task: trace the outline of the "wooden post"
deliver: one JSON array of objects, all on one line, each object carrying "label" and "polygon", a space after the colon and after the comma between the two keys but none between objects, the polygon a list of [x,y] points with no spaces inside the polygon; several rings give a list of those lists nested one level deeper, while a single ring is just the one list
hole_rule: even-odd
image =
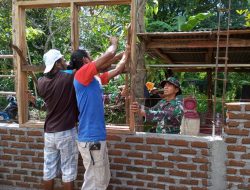
[{"label": "wooden post", "polygon": [[[131,5],[131,9],[135,12],[133,16],[131,16],[132,24],[132,47],[131,51],[132,55],[131,70],[131,101],[137,101],[141,104],[144,104],[144,100],[139,97],[144,97],[144,91],[146,72],[144,59],[145,49],[145,44],[141,42],[138,46],[136,43],[137,36],[137,32],[143,32],[145,31],[144,20],[144,14],[146,1],[144,0],[138,0],[132,2],[133,6]],[[136,117],[136,121],[135,118],[134,119],[135,116],[132,112],[130,115],[130,128],[133,124],[135,127],[135,122],[136,122],[137,126],[136,127],[136,131],[143,131],[143,118],[141,117]],[[133,10],[132,7],[134,8]]]},{"label": "wooden post", "polygon": [[76,4],[72,2],[71,5],[71,47],[72,53],[75,49],[76,51],[79,47],[79,20],[78,18],[79,8]]},{"label": "wooden post", "polygon": [[[17,95],[16,95],[18,106],[18,118],[19,124],[23,124],[28,121],[28,93],[27,95],[28,87],[28,77],[26,72],[23,72],[21,68],[23,63],[21,58],[15,51],[14,54],[14,63],[16,64],[17,72],[17,80],[16,87]],[[20,7],[21,6],[17,6],[17,1],[13,0],[13,13],[14,17],[13,22],[13,43],[22,50],[23,55],[26,55],[26,45],[25,41],[26,41],[25,35],[26,17],[25,13],[25,9]]]}]

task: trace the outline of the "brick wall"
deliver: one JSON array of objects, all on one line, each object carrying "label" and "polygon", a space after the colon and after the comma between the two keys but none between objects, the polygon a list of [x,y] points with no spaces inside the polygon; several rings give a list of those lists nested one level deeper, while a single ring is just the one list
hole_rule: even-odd
[{"label": "brick wall", "polygon": [[[220,155],[220,144],[224,142],[220,138],[214,139],[207,137],[194,137],[175,135],[167,135],[143,133],[137,133],[134,135],[108,135],[108,141],[111,172],[112,176],[109,188],[111,190],[147,190],[151,189],[192,190],[223,189],[223,183],[225,174],[216,165],[224,166],[224,159],[217,159],[216,155]],[[0,190],[4,187],[16,187],[28,189],[37,189],[41,188],[43,163],[43,133],[42,129],[25,128],[12,128],[0,127]],[[75,182],[79,190],[82,184],[84,170],[81,159],[79,161],[78,180]],[[248,173],[249,175],[249,170],[242,170],[241,173]],[[57,186],[61,185],[60,179],[57,179]],[[244,164],[237,160],[237,164]]]},{"label": "brick wall", "polygon": [[227,189],[250,189],[250,138],[249,134],[250,130],[250,103],[230,103],[226,105],[228,110],[227,114],[228,122],[226,129],[225,127],[225,132],[224,137],[227,149],[226,164],[226,173]]}]

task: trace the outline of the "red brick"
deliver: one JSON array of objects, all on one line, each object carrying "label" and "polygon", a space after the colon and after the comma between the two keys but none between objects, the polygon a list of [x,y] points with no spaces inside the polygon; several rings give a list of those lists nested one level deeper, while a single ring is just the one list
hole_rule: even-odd
[{"label": "red brick", "polygon": [[25,183],[26,182],[18,182],[17,181],[16,186],[20,187],[29,188],[31,187],[29,182]]},{"label": "red brick", "polygon": [[234,160],[230,160],[227,162],[227,166],[233,166],[240,167],[244,167],[246,163],[247,162]]},{"label": "red brick", "polygon": [[249,177],[250,175],[250,169],[240,169],[240,174],[244,176],[248,175]]},{"label": "red brick", "polygon": [[[7,129],[4,129],[0,128],[0,134],[7,134],[8,133]],[[0,135],[0,137],[1,137],[1,136]]]},{"label": "red brick", "polygon": [[169,170],[169,175],[174,176],[187,177],[187,172],[176,170]]},{"label": "red brick", "polygon": [[19,142],[34,142],[34,139],[30,137],[28,137],[20,136],[19,138]]},{"label": "red brick", "polygon": [[41,131],[27,131],[27,135],[30,136],[43,136],[43,132]]},{"label": "red brick", "polygon": [[204,142],[192,142],[191,145],[192,147],[203,148],[208,148],[208,144]]},{"label": "red brick", "polygon": [[202,185],[205,186],[209,186],[209,183],[207,179],[202,179]]},{"label": "red brick", "polygon": [[177,166],[179,169],[190,170],[196,170],[197,166],[198,165],[190,164],[177,164]]},{"label": "red brick", "polygon": [[246,105],[245,106],[245,111],[250,111],[250,105],[248,104]]},{"label": "red brick", "polygon": [[44,138],[36,138],[36,142],[39,143],[44,143]]},{"label": "red brick", "polygon": [[116,177],[127,178],[133,178],[133,175],[131,173],[121,172],[117,172],[116,175]]},{"label": "red brick", "polygon": [[25,133],[25,132],[19,129],[19,130],[14,129],[10,129],[10,134],[15,135],[24,135]]},{"label": "red brick", "polygon": [[227,148],[228,151],[244,152],[246,152],[246,147],[245,146],[235,145],[237,146],[233,145],[228,145]]},{"label": "red brick", "polygon": [[246,154],[242,154],[241,156],[241,159],[250,159],[250,153]]},{"label": "red brick", "polygon": [[0,147],[8,147],[9,143],[8,145],[8,142],[4,141],[0,141]]},{"label": "red brick", "polygon": [[10,155],[0,155],[0,160],[11,160],[12,158],[12,156]]},{"label": "red brick", "polygon": [[229,181],[234,182],[240,183],[238,182],[243,182],[243,177],[232,175],[234,176],[227,176],[226,175],[227,181],[231,182]]},{"label": "red brick", "polygon": [[191,190],[208,190],[208,188],[204,187],[192,187]]},{"label": "red brick", "polygon": [[202,149],[201,151],[201,155],[205,156],[209,156],[209,151],[206,149]]},{"label": "red brick", "polygon": [[28,157],[20,156],[15,156],[14,159],[16,161],[29,161]]},{"label": "red brick", "polygon": [[231,104],[226,104],[227,110],[230,111],[241,111],[241,105],[237,104],[229,103]]},{"label": "red brick", "polygon": [[117,135],[112,135],[114,134],[110,135],[107,135],[107,141],[120,141],[123,139],[119,136]]},{"label": "red brick", "polygon": [[10,146],[11,144],[11,148],[26,148],[26,144],[22,143],[11,143]]},{"label": "red brick", "polygon": [[114,158],[113,161],[114,159],[114,163],[128,164],[131,164],[131,160],[126,158]]},{"label": "red brick", "polygon": [[21,168],[35,169],[36,169],[36,165],[35,164],[27,163],[21,163]]},{"label": "red brick", "polygon": [[168,145],[178,146],[182,146],[187,147],[189,143],[187,141],[181,140],[168,140]]},{"label": "red brick", "polygon": [[164,184],[154,183],[148,183],[148,185],[146,185],[150,188],[159,189],[163,189],[164,190],[165,189],[165,185]]},{"label": "red brick", "polygon": [[122,151],[120,150],[115,150],[109,149],[108,151],[108,155],[119,156],[121,156],[122,155]]},{"label": "red brick", "polygon": [[4,154],[13,154],[15,155],[19,152],[15,149],[3,149]]},{"label": "red brick", "polygon": [[237,173],[237,169],[231,168],[227,168],[226,173],[229,174],[236,174]]},{"label": "red brick", "polygon": [[163,176],[165,177],[161,176],[159,176],[158,179],[159,182],[170,183],[176,184],[175,183],[175,179],[173,178]]},{"label": "red brick", "polygon": [[10,172],[9,168],[4,167],[0,167],[0,173],[10,173]]},{"label": "red brick", "polygon": [[28,171],[26,170],[13,170],[13,174],[19,174],[24,175],[28,175]]},{"label": "red brick", "polygon": [[[112,178],[110,180],[110,184],[121,184],[121,180],[120,179],[116,179]],[[81,187],[81,183],[79,186]]]},{"label": "red brick", "polygon": [[134,160],[135,165],[139,165],[148,166],[152,166],[152,161],[140,160]]},{"label": "red brick", "polygon": [[139,152],[128,152],[127,155],[127,157],[132,157],[143,158],[143,154]]},{"label": "red brick", "polygon": [[148,137],[147,139],[146,137],[146,143],[149,144],[153,144],[164,145],[165,143],[165,139],[159,138]]},{"label": "red brick", "polygon": [[136,178],[140,180],[152,181],[153,180],[153,176],[152,175],[148,175],[138,174],[137,173]]},{"label": "red brick", "polygon": [[229,138],[225,138],[225,142],[228,143],[235,144],[237,142],[237,138],[227,137]]},{"label": "red brick", "polygon": [[237,185],[238,189],[249,190],[250,188],[250,184],[239,184]]},{"label": "red brick", "polygon": [[32,162],[37,163],[43,163],[44,161],[44,159],[43,158],[33,157],[32,160]]},{"label": "red brick", "polygon": [[30,176],[24,176],[24,181],[33,182],[34,183],[39,182],[39,178]]},{"label": "red brick", "polygon": [[12,186],[13,188],[14,185],[12,181],[2,180],[0,178],[0,184],[3,185]]},{"label": "red brick", "polygon": [[170,147],[156,147],[158,148],[158,152],[165,152],[170,153],[174,153],[174,148]]},{"label": "red brick", "polygon": [[168,156],[168,160],[171,161],[185,162],[187,162],[187,158],[182,156]]},{"label": "red brick", "polygon": [[147,171],[147,173],[151,173],[160,174],[165,174],[165,169],[152,168],[148,168]]},{"label": "red brick", "polygon": [[16,174],[12,175],[7,175],[7,179],[10,180],[19,180],[20,181],[21,180],[21,176],[19,175],[14,175]]},{"label": "red brick", "polygon": [[44,144],[30,144],[28,145],[30,149],[37,149],[41,150],[44,149]]},{"label": "red brick", "polygon": [[239,129],[235,128],[236,129],[230,128],[225,128],[225,133],[229,134],[230,135],[244,136],[248,136],[249,135],[249,131],[245,129],[241,129],[243,130]]},{"label": "red brick", "polygon": [[141,167],[127,166],[126,167],[126,171],[130,171],[140,173],[138,172],[143,172],[144,170],[145,169]]},{"label": "red brick", "polygon": [[194,185],[198,185],[198,180],[194,180],[184,179],[180,179],[180,184]]},{"label": "red brick", "polygon": [[3,166],[4,165],[6,167],[11,167],[16,168],[17,167],[17,163],[11,162],[4,162]]},{"label": "red brick", "polygon": [[242,144],[250,144],[250,138],[243,138],[242,140]]},{"label": "red brick", "polygon": [[163,156],[160,154],[146,154],[146,159],[160,160],[164,160],[164,156]]},{"label": "red brick", "polygon": [[151,146],[145,145],[136,145],[135,148],[137,150],[148,151],[152,151],[152,150]]},{"label": "red brick", "polygon": [[21,155],[29,155],[34,156],[35,154],[35,152],[30,150],[21,150],[20,153],[21,151]]},{"label": "red brick", "polygon": [[206,158],[192,158],[193,162],[202,163],[208,163],[208,159]]},{"label": "red brick", "polygon": [[197,154],[197,151],[192,149],[180,149],[179,152],[181,154],[188,154],[193,155]]},{"label": "red brick", "polygon": [[191,172],[191,177],[198,178],[208,178],[208,174],[204,172]]},{"label": "red brick", "polygon": [[235,121],[229,121],[227,124],[227,125],[230,129],[232,127],[233,128],[238,127],[240,123]]},{"label": "red brick", "polygon": [[244,122],[244,127],[246,128],[250,128],[250,121],[246,122]]},{"label": "red brick", "polygon": [[228,112],[228,118],[231,119],[237,119],[250,120],[250,114],[242,113],[238,113],[238,114],[230,112]]},{"label": "red brick", "polygon": [[11,135],[2,135],[1,139],[3,140],[10,141],[16,141],[16,140],[15,136]]},{"label": "red brick", "polygon": [[143,138],[139,137],[127,137],[125,141],[125,142],[136,143],[143,143]]},{"label": "red brick", "polygon": [[165,161],[163,162],[155,162],[156,166],[159,167],[170,168],[174,168],[174,163]]},{"label": "red brick", "polygon": [[140,181],[127,181],[127,185],[136,186],[144,186],[144,182]]},{"label": "red brick", "polygon": [[236,158],[235,157],[234,153],[230,152],[227,153],[227,158],[232,159]]},{"label": "red brick", "polygon": [[188,190],[188,187],[184,186],[169,186],[169,190]]},{"label": "red brick", "polygon": [[31,176],[40,176],[38,177],[43,176],[43,172],[41,171],[31,171]]},{"label": "red brick", "polygon": [[128,144],[115,144],[115,146],[114,147],[118,149],[131,149],[131,146]]},{"label": "red brick", "polygon": [[[113,170],[123,170],[123,165],[111,164],[110,165],[110,169]],[[125,167],[125,166],[124,165],[124,167]]]},{"label": "red brick", "polygon": [[200,165],[200,170],[203,171],[209,171],[209,165],[205,164],[206,165]]}]

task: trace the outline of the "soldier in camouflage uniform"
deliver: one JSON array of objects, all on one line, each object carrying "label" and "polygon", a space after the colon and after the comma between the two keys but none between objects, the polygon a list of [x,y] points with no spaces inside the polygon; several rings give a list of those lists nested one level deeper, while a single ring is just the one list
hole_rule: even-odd
[{"label": "soldier in camouflage uniform", "polygon": [[179,81],[175,78],[174,77],[170,77],[165,81],[163,82],[164,88],[164,98],[160,101],[153,107],[152,108],[148,108],[138,104],[137,102],[133,102],[131,106],[131,111],[145,117],[145,121],[157,122],[156,132],[159,133],[166,133],[177,134],[180,132],[180,128],[181,122],[183,115],[183,107],[181,94],[181,90]]}]

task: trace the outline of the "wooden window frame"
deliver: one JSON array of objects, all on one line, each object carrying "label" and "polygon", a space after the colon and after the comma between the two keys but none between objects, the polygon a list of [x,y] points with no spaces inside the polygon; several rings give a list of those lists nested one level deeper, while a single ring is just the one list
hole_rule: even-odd
[{"label": "wooden window frame", "polygon": [[[17,79],[16,90],[18,106],[18,119],[20,127],[43,127],[45,123],[40,121],[36,122],[28,120],[28,96],[26,92],[28,91],[28,72],[33,72],[42,71],[42,66],[35,66],[27,65],[21,57],[27,57],[27,51],[25,34],[26,18],[25,9],[42,8],[70,7],[71,11],[71,42],[73,51],[79,47],[79,31],[78,18],[79,6],[111,5],[131,5],[131,53],[130,70],[130,74],[135,72],[135,64],[137,60],[136,55],[136,11],[136,0],[33,0],[29,1],[21,0],[12,0],[13,6],[12,10],[13,18],[13,44],[23,51],[21,53],[24,55],[22,56],[15,51],[13,53],[13,60],[16,65],[17,71]],[[108,133],[121,133],[130,134],[135,132],[135,123],[134,114],[129,110],[129,126],[115,126],[113,125],[107,126]],[[131,85],[130,94],[130,102],[134,100],[133,91],[134,81],[135,79],[132,74],[130,80]]]}]

